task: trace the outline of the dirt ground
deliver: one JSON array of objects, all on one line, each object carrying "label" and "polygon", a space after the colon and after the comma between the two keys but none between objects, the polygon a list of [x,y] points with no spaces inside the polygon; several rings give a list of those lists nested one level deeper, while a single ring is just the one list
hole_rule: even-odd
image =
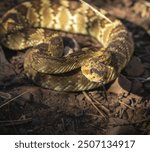
[{"label": "dirt ground", "polygon": [[[127,134],[132,135],[150,134],[150,1],[134,0],[112,0],[112,2],[102,3],[98,0],[89,0],[88,3],[107,9],[112,14],[121,20],[132,34],[135,45],[135,52],[130,62],[120,75],[118,79],[102,88],[99,88],[91,91],[71,93],[57,92],[39,87],[32,83],[25,75],[23,71],[23,52],[14,52],[2,47],[0,49],[0,134],[50,134],[57,135],[59,134],[64,135],[68,134],[79,135],[83,134],[106,135],[118,134],[125,135]],[[1,0],[0,5],[0,17],[10,8],[18,4],[22,0]]]}]

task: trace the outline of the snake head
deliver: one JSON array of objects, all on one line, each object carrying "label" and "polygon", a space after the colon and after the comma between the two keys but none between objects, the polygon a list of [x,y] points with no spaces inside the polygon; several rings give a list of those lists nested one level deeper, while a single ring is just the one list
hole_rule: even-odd
[{"label": "snake head", "polygon": [[84,76],[91,81],[95,82],[99,82],[105,84],[115,79],[117,75],[114,67],[110,65],[110,63],[107,58],[106,60],[102,62],[98,57],[94,57],[96,58],[92,58],[86,61],[82,67],[81,65],[81,70]]},{"label": "snake head", "polygon": [[63,56],[63,52],[64,48],[63,39],[59,34],[55,33],[56,34],[51,35],[51,37],[48,43],[48,51],[49,55],[53,56],[54,57],[62,57]]}]

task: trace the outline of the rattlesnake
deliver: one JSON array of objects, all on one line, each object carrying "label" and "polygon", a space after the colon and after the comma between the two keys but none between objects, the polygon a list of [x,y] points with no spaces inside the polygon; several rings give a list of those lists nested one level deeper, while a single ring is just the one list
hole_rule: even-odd
[{"label": "rattlesnake", "polygon": [[[1,20],[2,20],[0,27],[1,44],[12,50],[21,50],[27,48],[29,48],[25,56],[24,63],[24,70],[27,76],[40,86],[58,91],[74,91],[89,90],[110,82],[117,78],[122,69],[126,66],[132,56],[134,47],[131,35],[120,20],[116,19],[103,10],[91,6],[78,0],[34,0],[30,1],[24,2],[11,9],[4,14]],[[80,49],[80,51],[72,53],[66,56],[63,56],[63,41],[61,36],[75,35],[84,37],[89,36],[101,43],[103,47],[92,46]],[[101,16],[102,13],[105,17]]]}]

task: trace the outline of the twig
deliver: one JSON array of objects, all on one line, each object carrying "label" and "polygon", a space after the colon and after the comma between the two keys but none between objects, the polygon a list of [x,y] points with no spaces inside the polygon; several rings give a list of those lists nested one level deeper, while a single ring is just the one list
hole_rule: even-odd
[{"label": "twig", "polygon": [[90,8],[98,15],[105,19],[109,22],[112,23],[112,21],[99,11],[90,5],[86,2],[82,0],[80,0],[81,2],[82,3],[86,5]]},{"label": "twig", "polygon": [[98,112],[101,116],[105,118],[105,116],[97,107],[97,105],[96,107],[92,100],[84,90],[83,92],[84,95],[87,99]]},{"label": "twig", "polygon": [[32,118],[27,118],[29,119],[20,120],[16,120],[4,121],[0,121],[0,126],[2,127],[6,126],[19,125],[27,123],[32,121]]},{"label": "twig", "polygon": [[96,100],[95,98],[91,98],[99,105],[100,105],[101,109],[107,113],[109,113],[110,112],[108,108],[107,108]]},{"label": "twig", "polygon": [[122,104],[129,108],[133,110],[136,110],[134,108],[121,101],[119,100],[118,100],[120,104]]},{"label": "twig", "polygon": [[9,100],[0,106],[0,109],[11,102],[25,94],[29,92],[30,91],[26,91],[21,94]]}]

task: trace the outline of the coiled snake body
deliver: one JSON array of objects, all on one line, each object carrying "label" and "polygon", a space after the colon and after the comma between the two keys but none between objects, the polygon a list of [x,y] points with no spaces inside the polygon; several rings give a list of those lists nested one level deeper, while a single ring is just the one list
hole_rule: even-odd
[{"label": "coiled snake body", "polygon": [[[89,90],[110,82],[116,78],[129,61],[133,52],[133,44],[132,39],[128,31],[120,21],[112,17],[105,11],[101,9],[93,9],[85,3],[82,3],[78,0],[33,0],[29,2],[24,2],[8,11],[3,15],[0,29],[1,43],[6,47],[12,50],[21,50],[29,47],[24,60],[24,69],[27,76],[33,80],[38,85],[47,88],[59,91],[74,91]],[[100,42],[103,47],[89,47],[81,49],[77,54],[77,52],[67,55],[68,56],[63,55],[63,44],[61,36],[64,36],[68,34],[73,35],[89,36]],[[98,12],[102,12],[107,18],[102,17]]]}]

